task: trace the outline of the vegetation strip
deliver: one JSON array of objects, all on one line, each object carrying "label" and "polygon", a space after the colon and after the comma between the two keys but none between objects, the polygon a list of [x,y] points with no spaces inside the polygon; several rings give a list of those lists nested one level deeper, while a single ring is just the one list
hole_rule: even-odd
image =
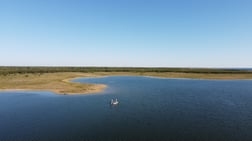
[{"label": "vegetation strip", "polygon": [[86,84],[70,82],[69,80],[76,78],[83,77],[91,77],[114,76],[149,76],[167,78],[180,78],[203,79],[212,79],[225,80],[248,79],[252,79],[252,71],[241,70],[207,69],[199,69],[165,68],[107,68],[85,67],[86,68],[78,67],[0,67],[0,90],[26,90],[47,91],[51,91],[58,94],[80,94],[95,93],[103,91],[107,86],[103,84]]},{"label": "vegetation strip", "polygon": [[144,68],[116,67],[0,67],[0,74],[6,75],[10,74],[21,73],[19,74],[28,73],[47,73],[66,72],[83,72],[87,73],[100,72],[165,72],[184,73],[198,73],[217,74],[252,74],[252,71],[247,70],[227,69],[216,69],[196,68]]}]

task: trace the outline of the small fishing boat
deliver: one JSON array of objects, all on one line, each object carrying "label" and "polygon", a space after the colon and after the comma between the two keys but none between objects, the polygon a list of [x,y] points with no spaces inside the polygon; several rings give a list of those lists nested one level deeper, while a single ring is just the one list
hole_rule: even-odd
[{"label": "small fishing boat", "polygon": [[115,99],[111,99],[111,105],[118,105],[119,103],[119,101],[117,99],[113,100]]}]

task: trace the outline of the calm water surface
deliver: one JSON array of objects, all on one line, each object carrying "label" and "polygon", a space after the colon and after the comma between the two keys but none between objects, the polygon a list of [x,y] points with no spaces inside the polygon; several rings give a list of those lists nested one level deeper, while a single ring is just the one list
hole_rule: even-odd
[{"label": "calm water surface", "polygon": [[[49,140],[54,141],[58,140],[63,141],[145,141],[223,141],[251,141],[252,137],[252,81],[248,80],[223,81],[207,80],[171,79],[163,79],[143,77],[120,77],[91,78],[86,78],[74,80],[76,82],[101,83],[110,86],[103,92],[98,94],[86,95],[58,95],[48,92],[0,92],[0,141],[45,141]],[[120,104],[117,106],[110,106],[110,102],[111,98],[118,98]]]}]

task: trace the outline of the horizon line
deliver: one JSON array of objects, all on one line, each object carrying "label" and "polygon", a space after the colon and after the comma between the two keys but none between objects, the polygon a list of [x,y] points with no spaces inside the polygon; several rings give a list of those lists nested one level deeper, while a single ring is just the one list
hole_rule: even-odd
[{"label": "horizon line", "polygon": [[238,69],[251,69],[252,67],[252,66],[250,67],[182,67],[184,66],[180,67],[175,67],[171,66],[171,67],[153,66],[84,66],[72,65],[74,66],[68,65],[35,65],[37,66],[29,65],[31,66],[27,65],[9,65],[11,66],[4,65],[0,65],[0,67],[74,67],[78,68],[76,67],[89,68],[93,67],[96,68],[179,68],[184,69],[182,68],[193,69],[235,69],[233,68]]}]

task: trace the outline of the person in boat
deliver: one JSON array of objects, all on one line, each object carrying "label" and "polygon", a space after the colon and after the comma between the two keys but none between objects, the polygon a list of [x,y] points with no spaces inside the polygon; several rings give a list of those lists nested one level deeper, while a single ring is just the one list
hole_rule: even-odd
[{"label": "person in boat", "polygon": [[113,100],[112,98],[111,100],[111,104],[113,105],[117,105],[119,103],[117,99]]}]

